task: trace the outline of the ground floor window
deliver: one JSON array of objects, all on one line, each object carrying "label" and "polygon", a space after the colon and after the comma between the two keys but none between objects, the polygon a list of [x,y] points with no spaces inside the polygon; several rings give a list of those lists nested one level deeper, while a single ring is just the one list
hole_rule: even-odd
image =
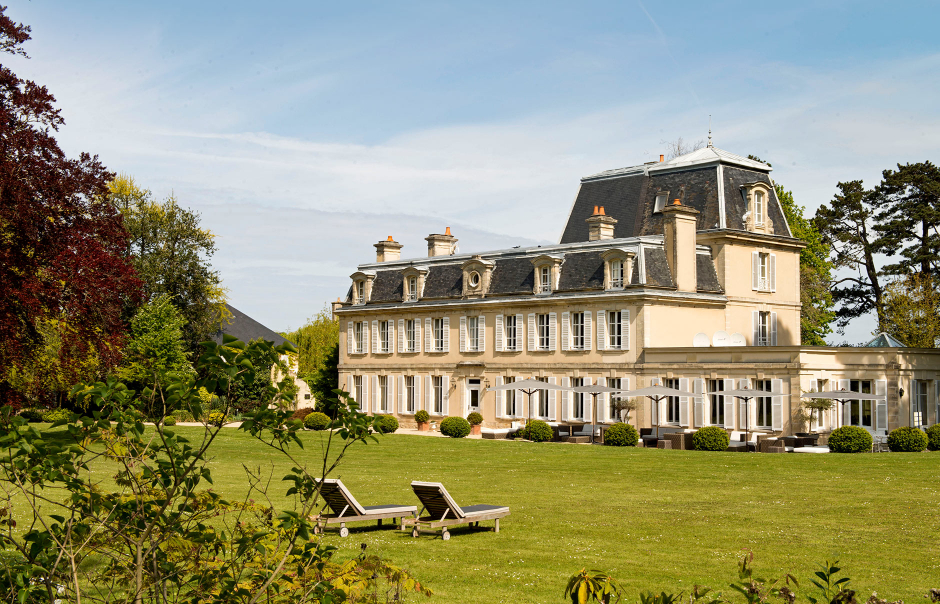
[{"label": "ground floor window", "polygon": [[389,401],[388,382],[388,376],[378,376],[378,384],[379,388],[378,405],[380,411],[387,412],[389,408],[388,401]]},{"label": "ground floor window", "polygon": [[[504,390],[505,400],[505,416],[512,417],[518,416],[518,412],[516,404],[516,390]],[[515,377],[511,376],[504,377],[504,383],[508,384],[515,382]]]},{"label": "ground floor window", "polygon": [[708,387],[710,408],[709,421],[710,425],[719,426],[726,426],[725,409],[725,397],[720,393],[724,391],[724,379],[712,379],[708,381]]},{"label": "ground floor window", "polygon": [[913,425],[916,427],[924,426],[928,423],[927,416],[927,382],[922,380],[918,380],[914,382],[914,391],[912,394],[913,416]]},{"label": "ground floor window", "polygon": [[[850,425],[859,426],[869,428],[873,428],[873,400],[863,400],[859,401],[852,401],[845,403],[849,408],[849,421]],[[867,394],[873,393],[873,386],[871,380],[850,380],[849,391]]]},{"label": "ground floor window", "polygon": [[415,412],[415,403],[416,399],[415,386],[415,376],[404,376],[405,384],[404,388],[405,392],[405,412],[411,414]]},{"label": "ground floor window", "polygon": [[353,376],[353,380],[354,394],[356,402],[359,403],[360,408],[362,408],[364,404],[363,376],[357,375]]},{"label": "ground floor window", "polygon": [[432,378],[433,398],[433,413],[439,415],[443,414],[444,381],[443,376],[435,376]]},{"label": "ground floor window", "polygon": [[[680,421],[680,404],[679,397],[670,396],[666,398],[666,414],[665,423],[678,425]],[[662,380],[664,387],[668,388],[679,389],[679,379],[675,378],[673,379],[667,378]]]},{"label": "ground floor window", "polygon": [[[539,390],[539,399],[538,416],[546,419],[549,415],[549,391],[545,390]],[[535,378],[539,381],[548,383],[548,377],[543,377],[541,378]]]},{"label": "ground floor window", "polygon": [[[759,428],[765,428],[770,429],[772,426],[772,397],[758,397],[755,399],[757,408],[756,425]],[[769,392],[772,390],[772,380],[754,380],[754,389]]]},{"label": "ground floor window", "polygon": [[[622,421],[622,418],[618,414],[616,407],[618,400],[614,397],[620,395],[608,395],[608,402],[609,408],[608,417],[613,421]],[[607,386],[617,389],[621,389],[621,378],[607,378]]]},{"label": "ground floor window", "polygon": [[[584,393],[572,392],[573,400],[573,419],[581,420],[585,418],[584,409],[584,405],[585,397]],[[571,387],[579,387],[584,385],[584,378],[571,378]]]}]

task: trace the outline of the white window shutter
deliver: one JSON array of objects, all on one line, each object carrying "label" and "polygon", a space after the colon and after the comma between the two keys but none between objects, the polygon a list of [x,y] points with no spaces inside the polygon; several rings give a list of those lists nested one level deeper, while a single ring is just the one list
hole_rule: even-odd
[{"label": "white window shutter", "polygon": [[556,351],[557,329],[556,325],[557,323],[557,313],[551,312],[549,315],[549,351]]},{"label": "white window shutter", "polygon": [[372,340],[371,352],[374,354],[378,352],[378,321],[373,319],[372,324],[372,334],[371,338]]},{"label": "white window shutter", "polygon": [[[839,426],[846,425],[850,425],[851,421],[851,403],[847,404],[844,404],[836,402],[835,404],[840,407],[836,409],[837,413],[835,414],[840,420]],[[850,380],[846,379],[840,379],[838,382],[838,390],[849,390],[850,386]]]},{"label": "white window shutter", "polygon": [[570,344],[570,338],[571,328],[570,330],[571,313],[567,311],[562,313],[561,326],[561,350],[565,351],[569,350]]},{"label": "white window shutter", "polygon": [[425,318],[425,352],[434,352],[433,342],[432,325],[432,318]]},{"label": "white window shutter", "polygon": [[524,338],[524,323],[522,314],[516,314],[516,346],[515,350],[521,351],[525,351]]},{"label": "white window shutter", "polygon": [[[570,405],[571,405],[572,393],[568,391],[561,391],[562,398],[561,421],[568,421],[571,416],[571,412]],[[570,382],[569,377],[562,377],[561,384],[564,387],[568,387]]]},{"label": "white window shutter", "polygon": [[[495,416],[499,418],[503,417],[504,413],[503,404],[503,396],[502,398],[503,391],[499,390],[494,390],[496,410]],[[495,386],[500,386],[503,384],[503,380],[502,376],[496,376],[494,380]]]},{"label": "white window shutter", "polygon": [[[934,393],[935,407],[934,424],[940,423],[940,380],[934,380]],[[885,424],[885,429],[887,427]],[[877,389],[877,383],[876,386]]]},{"label": "white window shutter", "polygon": [[[596,423],[604,423],[608,421],[609,417],[609,409],[608,398],[611,396],[607,393],[601,393],[596,397],[597,403],[597,411],[596,409],[597,416]],[[606,386],[606,377],[598,377],[596,384],[599,386]],[[591,396],[592,402],[592,408],[593,406],[593,396]]]},{"label": "white window shutter", "polygon": [[[556,415],[556,390],[550,390],[548,394],[549,394],[548,405],[548,421],[555,421]],[[549,377],[548,379],[549,383],[554,385],[558,382],[556,377]]]},{"label": "white window shutter", "polygon": [[369,409],[370,393],[370,385],[371,381],[369,375],[362,375],[362,390],[363,388],[362,398],[363,400],[359,401],[360,405],[360,412],[368,413]]},{"label": "white window shutter", "polygon": [[404,319],[398,319],[398,353],[404,353],[404,334],[405,330],[404,327],[405,323]]},{"label": "white window shutter", "polygon": [[445,374],[441,377],[442,383],[442,397],[443,401],[442,408],[442,412],[445,417],[449,415],[449,376]]},{"label": "white window shutter", "polygon": [[378,375],[372,375],[372,383],[370,404],[373,415],[380,410],[379,392],[378,379]]},{"label": "white window shutter", "polygon": [[[620,389],[628,391],[630,388],[630,383],[631,381],[629,377],[621,377]],[[640,411],[639,409],[633,411],[633,421],[638,424],[638,418]],[[614,419],[615,422],[623,421],[621,417],[617,415]]]},{"label": "white window shutter", "polygon": [[432,377],[429,373],[425,378],[424,401],[425,402],[424,409],[430,413],[432,412],[433,408],[433,398],[434,394],[433,393]]},{"label": "white window shutter", "polygon": [[423,408],[422,407],[422,401],[421,394],[422,390],[421,386],[422,378],[418,375],[413,376],[414,392],[414,413]]},{"label": "white window shutter", "polygon": [[390,353],[394,352],[395,348],[395,323],[394,319],[388,320],[388,342],[387,351]]},{"label": "white window shutter", "polygon": [[607,350],[606,323],[606,311],[600,310],[602,311],[597,311],[597,350]]},{"label": "white window shutter", "polygon": [[783,431],[783,405],[784,397],[782,393],[782,389],[783,379],[771,379],[771,390],[781,394],[772,397],[772,414],[772,429],[775,431]]},{"label": "white window shutter", "polygon": [[370,340],[369,335],[370,334],[369,323],[366,319],[362,323],[362,348],[358,351],[363,354],[367,353],[369,349]]},{"label": "white window shutter", "polygon": [[630,350],[630,310],[626,309],[621,309],[621,350]]},{"label": "white window shutter", "polygon": [[[725,422],[724,427],[734,429],[736,424],[734,410],[734,405],[735,399],[731,396],[724,396],[725,414]],[[724,379],[723,381],[724,391],[734,390],[734,379]]]},{"label": "white window shutter", "polygon": [[[515,415],[518,416],[525,415],[524,411],[525,407],[528,403],[528,398],[522,391],[518,389],[514,391],[515,409]],[[516,382],[520,382],[524,379],[522,376],[516,376]]]},{"label": "white window shutter", "polygon": [[405,375],[398,375],[396,379],[398,386],[397,397],[398,395],[398,413],[403,415],[406,411],[406,396],[404,387],[405,381]]},{"label": "white window shutter", "polygon": [[752,346],[758,346],[760,338],[759,323],[759,311],[752,311],[752,325],[753,329],[752,340]]},{"label": "white window shutter", "polygon": [[776,254],[769,254],[769,284],[771,292],[776,292]]},{"label": "white window shutter", "polygon": [[528,313],[528,322],[527,326],[528,330],[528,350],[533,351],[538,350],[536,334],[536,317],[535,313]]},{"label": "white window shutter", "polygon": [[354,321],[347,321],[347,341],[346,354],[349,355],[357,352],[354,348],[354,342],[353,329]]},{"label": "white window shutter", "polygon": [[495,349],[498,353],[503,351],[503,330],[504,320],[502,314],[497,314],[495,321]]},{"label": "white window shutter", "polygon": [[770,315],[770,345],[775,346],[777,345],[777,313],[773,311]]},{"label": "white window shutter", "polygon": [[752,290],[759,290],[760,288],[759,275],[760,277],[760,261],[759,252],[752,252],[751,256],[752,258]]},{"label": "white window shutter", "polygon": [[449,317],[444,316],[443,321],[443,352],[449,352],[449,344],[450,328]]},{"label": "white window shutter", "polygon": [[694,412],[693,416],[694,426],[698,428],[705,426],[705,381],[701,378],[696,378],[693,383],[693,391],[696,395],[694,402]]},{"label": "white window shutter", "polygon": [[668,418],[668,415],[666,411],[667,400],[665,398],[660,400],[657,406],[657,413],[658,423],[661,428],[665,423]]},{"label": "white window shutter", "polygon": [[592,311],[584,311],[584,342],[585,350],[592,350],[593,348]]},{"label": "white window shutter", "polygon": [[[679,397],[679,422],[681,426],[688,427],[689,423],[689,418],[688,414],[689,408],[689,397]],[[689,378],[679,378],[679,389],[685,391],[689,391]]]},{"label": "white window shutter", "polygon": [[467,317],[461,315],[459,325],[459,351],[462,353],[466,352],[467,328]]},{"label": "white window shutter", "polygon": [[481,314],[478,318],[478,349],[480,352],[484,352],[486,348],[486,337],[485,320],[485,316]]}]

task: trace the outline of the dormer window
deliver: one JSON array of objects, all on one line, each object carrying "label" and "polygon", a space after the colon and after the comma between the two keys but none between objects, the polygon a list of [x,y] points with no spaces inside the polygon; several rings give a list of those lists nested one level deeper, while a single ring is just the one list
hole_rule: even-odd
[{"label": "dormer window", "polygon": [[376,275],[374,271],[358,271],[350,276],[353,282],[353,304],[358,305],[363,305],[367,303],[371,297],[372,285]]},{"label": "dormer window", "polygon": [[769,206],[771,198],[770,184],[762,182],[755,182],[742,185],[742,192],[745,199],[747,210],[743,217],[745,229],[754,232],[773,234],[773,223],[769,215]]},{"label": "dormer window", "polygon": [[407,283],[407,301],[417,301],[417,276],[413,276],[408,278]]},{"label": "dormer window", "polygon": [[426,275],[428,271],[428,267],[409,267],[403,270],[403,296],[402,298],[404,302],[415,302],[419,300],[422,295]]},{"label": "dormer window", "polygon": [[635,253],[632,249],[612,248],[602,253],[601,256],[604,262],[604,276],[605,290],[617,289],[621,289],[630,284],[633,268],[633,261],[635,257]]},{"label": "dormer window", "polygon": [[356,297],[355,304],[365,304],[365,285],[364,281],[356,281]]},{"label": "dormer window", "polygon": [[611,277],[611,288],[619,288],[623,287],[623,262],[618,259],[611,261],[610,265]]},{"label": "dormer window", "polygon": [[765,199],[763,191],[755,191],[754,196],[754,206],[755,224],[758,226],[763,226],[765,215]]},{"label": "dormer window", "polygon": [[493,261],[484,259],[479,255],[475,255],[460,265],[463,274],[462,285],[462,296],[465,298],[481,298],[486,296],[495,265]]},{"label": "dormer window", "polygon": [[552,290],[551,286],[550,267],[548,266],[541,266],[539,273],[540,276],[539,281],[539,293],[550,293]]},{"label": "dormer window", "polygon": [[560,273],[560,268],[565,256],[559,254],[544,254],[532,259],[534,267],[534,282],[533,293],[538,294],[549,294],[557,289]]},{"label": "dormer window", "polygon": [[656,194],[653,213],[661,213],[665,207],[668,197],[669,193],[667,192]]}]

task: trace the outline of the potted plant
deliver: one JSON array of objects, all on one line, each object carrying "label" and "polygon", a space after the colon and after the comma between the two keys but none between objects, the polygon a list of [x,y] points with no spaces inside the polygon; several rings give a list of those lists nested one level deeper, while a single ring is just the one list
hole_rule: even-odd
[{"label": "potted plant", "polygon": [[482,431],[482,426],[483,418],[481,414],[477,412],[471,412],[466,418],[469,423],[471,427],[471,435],[480,435]]},{"label": "potted plant", "polygon": [[419,410],[415,415],[415,419],[417,423],[418,429],[420,431],[429,431],[430,428],[429,423],[430,418],[429,413],[425,410]]},{"label": "potted plant", "polygon": [[797,436],[811,436],[811,428],[813,421],[816,417],[821,417],[823,412],[832,408],[833,404],[832,400],[827,399],[811,398],[803,401],[802,407],[797,410],[796,414],[796,418],[802,426],[806,428],[806,432],[798,432],[794,434]]},{"label": "potted plant", "polygon": [[614,410],[618,413],[622,422],[629,424],[630,422],[630,413],[640,407],[640,401],[636,398],[630,398],[628,399],[619,399],[614,402],[613,405]]}]

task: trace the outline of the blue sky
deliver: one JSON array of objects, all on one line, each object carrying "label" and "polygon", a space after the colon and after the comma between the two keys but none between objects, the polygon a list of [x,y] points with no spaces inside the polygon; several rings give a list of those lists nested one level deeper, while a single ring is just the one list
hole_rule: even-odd
[{"label": "blue sky", "polygon": [[[221,271],[232,304],[276,330],[299,326],[328,301],[345,294],[355,264],[374,259],[372,244],[390,234],[405,245],[404,256],[425,255],[425,235],[451,226],[463,252],[557,241],[582,175],[656,159],[668,139],[705,139],[711,113],[715,145],[741,155],[753,153],[774,164],[773,177],[810,210],[831,199],[838,181],[862,179],[870,185],[897,162],[940,160],[940,51],[935,30],[940,18],[938,3],[828,2],[798,3],[713,2],[709,3],[429,3],[55,2],[11,0],[6,14],[33,27],[29,61],[5,58],[19,72],[51,88],[67,122],[59,141],[70,155],[84,150],[99,154],[110,170],[129,173],[160,197],[170,193],[202,214],[204,224],[219,235],[213,265]],[[834,340],[865,340],[873,325],[862,320]]]}]

